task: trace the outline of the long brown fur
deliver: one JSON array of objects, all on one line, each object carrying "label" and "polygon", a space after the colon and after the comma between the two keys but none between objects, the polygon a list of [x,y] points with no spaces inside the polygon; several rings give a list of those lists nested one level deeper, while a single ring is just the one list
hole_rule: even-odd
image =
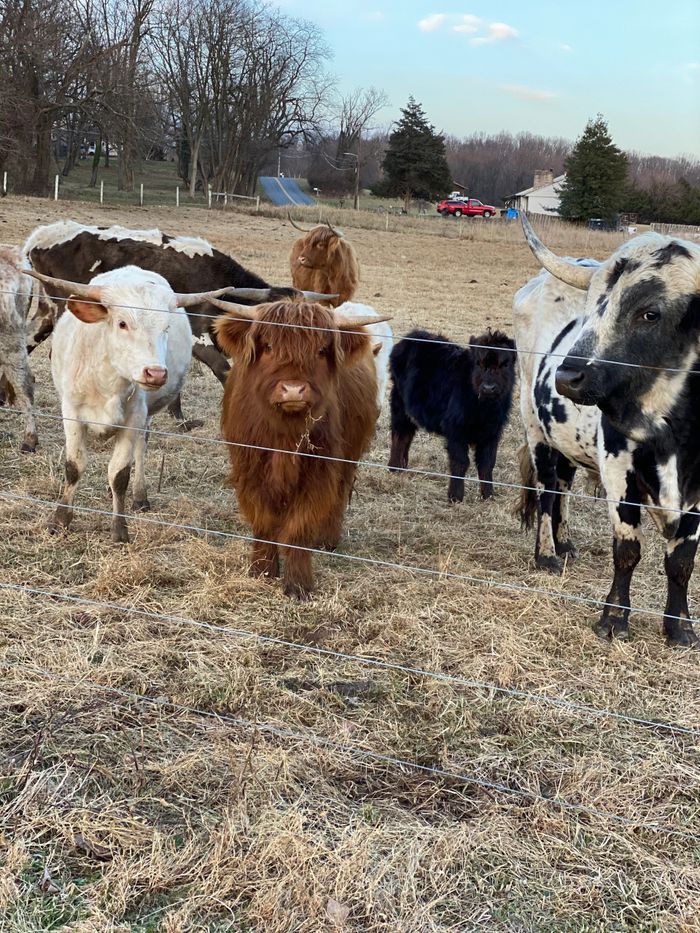
[{"label": "long brown fur", "polygon": [[315,291],[326,294],[338,294],[339,297],[330,303],[335,306],[352,299],[357,290],[359,279],[359,265],[354,249],[351,244],[328,226],[317,226],[296,241],[293,246],[290,257],[291,274],[294,287],[301,290]]},{"label": "long brown fur", "polygon": [[[369,447],[377,422],[376,376],[369,335],[361,330],[331,333],[273,324],[298,324],[320,328],[334,327],[333,312],[317,304],[279,302],[257,307],[258,322],[241,321],[229,314],[217,320],[214,326],[220,346],[234,358],[224,391],[221,425],[225,440],[239,444],[310,453],[357,461]],[[335,548],[341,535],[343,519],[355,477],[356,463],[341,464],[330,460],[230,446],[230,481],[235,489],[242,514],[251,525],[255,537],[283,545],[285,592],[303,599],[313,587],[311,553],[284,547],[293,544],[303,548]],[[287,414],[270,404],[270,387],[280,371],[283,379],[311,379],[318,390],[318,402],[307,415]],[[251,573],[276,577],[279,572],[278,546],[255,543],[253,547]]]}]

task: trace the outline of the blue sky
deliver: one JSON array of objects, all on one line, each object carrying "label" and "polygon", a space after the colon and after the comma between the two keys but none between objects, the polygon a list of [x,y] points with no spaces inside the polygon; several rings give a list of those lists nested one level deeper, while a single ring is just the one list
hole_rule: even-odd
[{"label": "blue sky", "polygon": [[446,133],[462,136],[474,131],[524,131],[576,139],[590,116],[603,112],[614,139],[621,148],[662,155],[690,154],[700,158],[700,0],[587,0],[506,0],[458,5],[391,0],[354,0],[336,3],[319,0],[277,0],[287,13],[317,22],[334,54],[328,68],[338,77],[341,90],[374,85],[385,90],[391,105],[378,116],[382,124],[392,123],[411,93],[422,103],[432,123]]}]

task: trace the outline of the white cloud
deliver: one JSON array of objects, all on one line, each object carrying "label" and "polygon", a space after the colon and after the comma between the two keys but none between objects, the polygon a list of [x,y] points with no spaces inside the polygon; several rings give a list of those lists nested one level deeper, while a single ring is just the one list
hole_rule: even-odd
[{"label": "white cloud", "polygon": [[378,10],[367,13],[364,17],[366,20],[376,22],[385,20],[385,12]]},{"label": "white cloud", "polygon": [[522,85],[501,85],[500,89],[505,92],[510,94],[518,99],[532,101],[549,101],[555,99],[561,95],[551,91],[535,89]]},{"label": "white cloud", "polygon": [[489,44],[513,39],[518,37],[518,31],[513,27],[505,23],[498,22],[494,22],[489,24],[487,35],[473,38],[470,40],[471,44],[478,45]]},{"label": "white cloud", "polygon": [[432,32],[439,28],[447,20],[447,14],[441,13],[435,13],[419,21],[418,24],[419,29],[424,32]]},{"label": "white cloud", "polygon": [[559,47],[560,50],[565,52],[569,52],[573,51],[572,46],[567,43],[561,43],[560,42]]},{"label": "white cloud", "polygon": [[459,33],[472,34],[478,31],[482,24],[482,20],[477,16],[470,14],[464,14],[460,16],[460,20],[457,24],[453,26],[453,31]]}]

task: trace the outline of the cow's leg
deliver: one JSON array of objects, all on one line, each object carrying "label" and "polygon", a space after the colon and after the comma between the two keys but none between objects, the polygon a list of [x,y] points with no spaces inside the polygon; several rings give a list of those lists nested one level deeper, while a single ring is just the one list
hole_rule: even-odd
[{"label": "cow's leg", "polygon": [[558,495],[554,497],[552,516],[553,532],[556,554],[561,557],[567,556],[570,560],[576,558],[576,549],[570,537],[569,518],[570,494],[577,467],[569,461],[564,455],[560,453],[558,459],[556,467]]},{"label": "cow's leg", "polygon": [[663,625],[668,644],[683,647],[699,647],[700,640],[690,617],[687,594],[689,581],[693,571],[696,551],[700,534],[700,517],[695,513],[685,512],[682,517],[675,537],[668,542],[665,557],[665,567],[667,578],[668,593]]},{"label": "cow's leg", "polygon": [[[252,546],[251,553],[250,576],[259,577],[275,578],[279,576],[279,550],[276,545],[265,543],[261,541],[255,541]],[[264,537],[259,531],[254,532],[256,537]]]},{"label": "cow's leg", "polygon": [[464,495],[464,477],[467,471],[469,464],[469,458],[468,447],[463,442],[453,439],[448,438],[446,446],[448,454],[450,479],[448,486],[448,499],[452,502],[459,502],[463,501]]},{"label": "cow's leg", "polygon": [[193,344],[193,355],[210,369],[223,385],[225,385],[230,366],[226,358],[210,341],[208,345],[204,345],[196,340]]},{"label": "cow's leg", "polygon": [[493,471],[496,461],[498,445],[498,439],[483,446],[477,446],[475,452],[475,461],[479,479],[481,495],[483,499],[492,498],[494,494],[493,489]]},{"label": "cow's leg", "polygon": [[553,529],[553,515],[555,500],[558,498],[554,492],[557,488],[557,467],[559,452],[543,442],[539,442],[535,445],[533,459],[537,476],[538,508],[538,517],[535,550],[535,561],[538,568],[560,574],[563,569],[563,563],[557,555]]},{"label": "cow's leg", "polygon": [[600,619],[593,627],[596,634],[603,638],[627,638],[630,609],[630,586],[633,573],[641,557],[641,504],[635,474],[624,467],[631,466],[631,462],[607,467],[603,478],[608,498],[614,538],[613,545],[614,578]]},{"label": "cow's leg", "polygon": [[390,470],[404,469],[408,467],[410,448],[416,432],[416,425],[411,421],[406,412],[401,398],[395,384],[393,385],[390,396],[391,428],[391,448],[389,462]]},{"label": "cow's leg", "polygon": [[38,441],[36,422],[33,411],[34,393],[34,379],[28,364],[28,358],[23,334],[19,334],[21,342],[11,341],[18,344],[6,350],[5,357],[0,367],[7,389],[6,394],[10,405],[16,405],[24,415],[24,435],[20,450],[24,453],[31,453],[35,452]]},{"label": "cow's leg", "polygon": [[134,483],[132,508],[134,512],[149,512],[151,507],[148,497],[145,478],[145,461],[148,445],[151,420],[149,417],[146,430],[137,432],[134,448]]},{"label": "cow's leg", "polygon": [[172,418],[178,422],[178,431],[181,433],[186,433],[196,428],[202,427],[205,422],[201,419],[186,419],[182,410],[181,397],[179,393],[174,400],[169,404],[167,409]]},{"label": "cow's leg", "polygon": [[134,448],[137,438],[136,433],[128,428],[123,428],[117,431],[114,450],[108,466],[108,476],[113,499],[112,539],[113,543],[129,543],[129,538],[125,514],[126,496],[134,454]]},{"label": "cow's leg", "polygon": [[[64,427],[66,444],[65,467],[65,482],[59,504],[48,524],[49,533],[55,534],[68,528],[71,522],[73,514],[73,503],[79,482],[84,472],[87,462],[87,449],[85,440],[86,426],[76,420],[65,420]],[[64,408],[63,413],[64,417],[77,418],[77,414]]]}]

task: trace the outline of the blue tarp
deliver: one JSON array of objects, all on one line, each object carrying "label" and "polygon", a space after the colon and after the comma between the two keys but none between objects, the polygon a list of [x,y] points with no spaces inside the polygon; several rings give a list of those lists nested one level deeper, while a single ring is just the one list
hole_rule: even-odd
[{"label": "blue tarp", "polygon": [[260,176],[259,181],[263,190],[264,196],[277,206],[310,206],[316,204],[315,199],[301,191],[298,184],[295,180],[281,176]]}]

